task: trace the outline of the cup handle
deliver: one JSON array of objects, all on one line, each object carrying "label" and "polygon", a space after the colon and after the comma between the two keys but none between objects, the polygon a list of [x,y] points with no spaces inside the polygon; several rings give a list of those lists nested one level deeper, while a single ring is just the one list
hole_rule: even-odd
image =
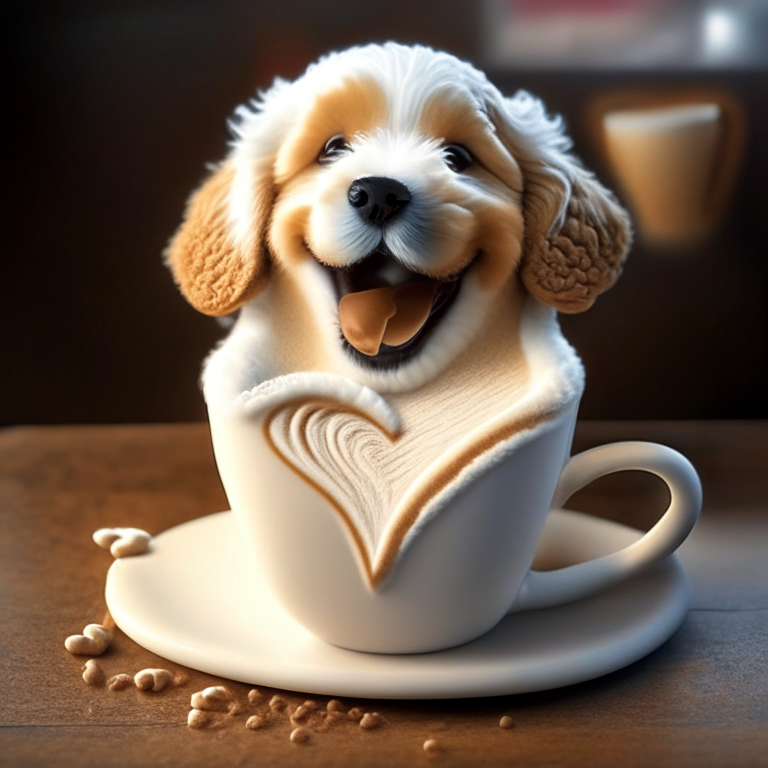
[{"label": "cup handle", "polygon": [[574,493],[599,477],[622,470],[642,470],[656,475],[667,484],[671,497],[670,505],[657,523],[638,541],[614,553],[581,563],[551,571],[528,571],[509,613],[559,605],[586,597],[620,582],[675,551],[689,534],[698,517],[702,502],[702,490],[699,478],[692,464],[680,453],[668,447],[654,443],[633,441],[616,443],[600,446],[574,456],[565,464],[555,491],[552,506],[559,507]]}]

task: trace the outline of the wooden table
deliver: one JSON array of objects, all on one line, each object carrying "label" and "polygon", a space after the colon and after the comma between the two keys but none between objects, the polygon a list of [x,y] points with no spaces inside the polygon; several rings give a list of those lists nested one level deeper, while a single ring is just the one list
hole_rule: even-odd
[{"label": "wooden table", "polygon": [[[91,533],[101,526],[130,525],[155,533],[186,520],[227,507],[216,473],[206,425],[16,428],[0,432],[0,601],[1,611],[0,764],[11,766],[309,765],[326,766],[460,765],[591,766],[768,766],[768,422],[604,422],[578,425],[575,450],[618,439],[646,439],[666,443],[687,454],[700,471],[705,489],[705,507],[700,522],[681,552],[694,586],[693,608],[682,629],[660,649],[628,668],[588,683],[541,693],[479,700],[344,702],[382,713],[386,726],[366,732],[350,721],[313,736],[308,745],[291,744],[288,717],[256,732],[243,727],[247,715],[232,716],[224,728],[191,731],[186,724],[191,693],[222,681],[191,670],[187,684],[157,693],[89,687],[79,676],[83,660],[64,651],[64,638],[105,617],[104,579],[112,557],[91,542]],[[660,482],[640,472],[602,479],[572,499],[568,506],[647,528],[664,509],[666,492]],[[115,645],[100,659],[108,674],[172,665],[150,654],[117,631]],[[432,759],[421,748],[430,736],[442,744],[442,752]],[[251,687],[226,682],[241,702]],[[504,713],[513,717],[515,727],[503,731],[497,724]],[[293,706],[307,697],[285,693]]]}]

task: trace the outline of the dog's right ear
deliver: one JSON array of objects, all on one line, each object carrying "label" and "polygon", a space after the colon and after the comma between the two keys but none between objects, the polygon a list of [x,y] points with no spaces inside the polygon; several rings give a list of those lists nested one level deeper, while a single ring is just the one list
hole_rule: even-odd
[{"label": "dog's right ear", "polygon": [[266,168],[250,179],[247,210],[237,212],[244,219],[238,232],[232,216],[231,198],[236,175],[235,164],[230,160],[221,164],[189,200],[184,221],[166,249],[165,258],[182,293],[198,311],[211,316],[222,316],[230,313],[257,295],[266,285],[269,267],[265,244],[265,231],[270,215],[274,194],[271,170]]},{"label": "dog's right ear", "polygon": [[523,207],[525,222],[525,238],[520,268],[521,281],[534,297],[564,313],[582,312],[592,305],[597,296],[612,286],[618,277],[631,242],[631,227],[628,215],[608,190],[569,153],[571,142],[564,134],[561,119],[549,119],[541,101],[521,90],[509,100],[498,97],[490,102],[489,109],[501,141],[520,166],[523,176]]}]

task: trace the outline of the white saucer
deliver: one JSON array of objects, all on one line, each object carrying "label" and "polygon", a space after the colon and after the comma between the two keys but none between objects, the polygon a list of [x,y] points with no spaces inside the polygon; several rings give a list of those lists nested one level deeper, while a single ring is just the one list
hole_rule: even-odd
[{"label": "white saucer", "polygon": [[[140,645],[176,663],[234,680],[317,694],[371,698],[444,698],[490,696],[543,690],[585,681],[619,669],[645,656],[666,641],[683,623],[690,603],[690,585],[679,558],[675,554],[626,582],[589,599],[561,607],[511,615],[484,636],[464,646],[435,653],[412,655],[377,655],[345,650],[323,643],[294,621],[274,599],[264,582],[243,580],[241,538],[232,512],[222,512],[185,523],[155,537],[149,554],[116,560],[108,574],[106,593],[108,606],[118,626]],[[564,509],[550,512],[539,555],[579,561],[611,552],[639,538],[638,530]]]}]

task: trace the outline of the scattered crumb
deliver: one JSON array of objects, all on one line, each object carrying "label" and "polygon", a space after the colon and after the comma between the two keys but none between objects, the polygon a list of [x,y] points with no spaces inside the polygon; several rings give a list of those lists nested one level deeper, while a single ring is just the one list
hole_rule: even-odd
[{"label": "scattered crumb", "polygon": [[162,690],[168,685],[173,683],[174,679],[174,674],[165,669],[160,669],[151,668],[140,671],[136,674],[134,680],[136,686],[139,690],[146,691],[157,692]]},{"label": "scattered crumb", "polygon": [[359,725],[362,730],[369,730],[376,729],[382,726],[385,722],[383,716],[376,712],[366,713],[362,718]]},{"label": "scattered crumb", "polygon": [[343,712],[335,711],[327,712],[324,722],[327,726],[333,725],[345,719]]},{"label": "scattered crumb", "polygon": [[201,691],[194,693],[191,698],[191,707],[196,710],[223,712],[230,712],[233,707],[233,698],[231,692],[223,686],[212,686]]},{"label": "scattered crumb", "polygon": [[327,704],[326,708],[328,712],[337,712],[342,713],[346,711],[343,704],[339,700],[335,699],[331,699]]},{"label": "scattered crumb", "polygon": [[246,722],[245,727],[250,730],[257,730],[263,728],[266,724],[266,720],[260,715],[253,715],[248,718]]},{"label": "scattered crumb", "polygon": [[186,672],[180,671],[174,676],[173,683],[176,686],[181,686],[187,683],[189,679],[189,675]]},{"label": "scattered crumb", "polygon": [[303,705],[308,711],[315,711],[319,709],[319,705],[316,701],[312,700],[306,700]]},{"label": "scattered crumb", "polygon": [[193,709],[189,711],[187,723],[188,727],[192,729],[219,728],[228,724],[229,718],[225,715],[209,711],[205,711]]},{"label": "scattered crumb", "polygon": [[347,717],[351,720],[360,721],[364,714],[365,714],[363,709],[359,707],[354,707],[347,712]]},{"label": "scattered crumb", "polygon": [[92,658],[84,663],[82,676],[84,681],[89,685],[96,686],[100,686],[104,684],[105,678],[105,674],[103,669],[99,663]]},{"label": "scattered crumb", "polygon": [[89,624],[84,628],[83,633],[69,636],[65,641],[65,649],[74,655],[98,656],[104,653],[113,641],[113,634],[103,626],[99,624]]},{"label": "scattered crumb", "polygon": [[134,677],[128,674],[122,673],[109,678],[107,682],[107,686],[110,691],[117,691],[122,690],[130,686],[134,683]]},{"label": "scattered crumb", "polygon": [[300,726],[296,728],[291,732],[290,737],[291,742],[298,744],[305,744],[309,742],[310,736],[310,732],[305,728]]},{"label": "scattered crumb", "polygon": [[274,695],[270,700],[269,705],[270,709],[274,712],[281,712],[285,710],[287,706],[287,702],[285,698],[279,695]]},{"label": "scattered crumb", "polygon": [[259,689],[255,688],[249,691],[248,696],[248,701],[251,705],[255,704],[259,702],[263,699],[263,694]]},{"label": "scattered crumb", "polygon": [[441,747],[436,739],[427,739],[423,745],[423,749],[427,754],[431,756],[439,754],[441,751]]},{"label": "scattered crumb", "polygon": [[499,722],[499,726],[503,729],[509,729],[513,727],[514,723],[511,717],[503,715]]},{"label": "scattered crumb", "polygon": [[110,549],[111,554],[116,558],[141,554],[148,550],[152,536],[144,530],[133,528],[104,528],[96,531],[93,535],[94,542],[99,546],[106,549]]},{"label": "scattered crumb", "polygon": [[193,709],[189,711],[187,723],[188,727],[194,729],[199,729],[207,727],[211,720],[210,713],[196,709]]},{"label": "scattered crumb", "polygon": [[300,705],[296,709],[291,716],[291,722],[301,722],[307,719],[311,711],[304,705]]}]

